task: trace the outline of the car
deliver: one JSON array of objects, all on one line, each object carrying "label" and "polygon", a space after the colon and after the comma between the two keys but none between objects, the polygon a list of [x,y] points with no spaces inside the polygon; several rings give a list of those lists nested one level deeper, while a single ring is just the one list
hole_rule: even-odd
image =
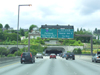
[{"label": "car", "polygon": [[69,58],[75,60],[75,54],[70,52],[71,53],[66,53],[66,57],[65,57],[67,61]]},{"label": "car", "polygon": [[41,53],[37,53],[36,56],[36,58],[42,58],[43,60],[43,55]]},{"label": "car", "polygon": [[58,54],[60,55],[61,58],[63,54],[63,53]]},{"label": "car", "polygon": [[95,53],[97,54],[93,54],[92,58],[92,62],[98,63],[96,62],[100,61],[100,52]]},{"label": "car", "polygon": [[59,54],[56,55],[59,56]]},{"label": "car", "polygon": [[66,53],[63,53],[62,58],[65,58],[66,57]]},{"label": "car", "polygon": [[57,59],[56,58],[56,54],[52,53],[51,55],[50,53],[50,59],[53,58]]},{"label": "car", "polygon": [[45,54],[45,56],[49,56],[49,54]]},{"label": "car", "polygon": [[21,55],[21,63],[25,62],[23,63],[28,62],[34,63],[33,62],[35,63],[35,56],[30,52],[23,52]]}]

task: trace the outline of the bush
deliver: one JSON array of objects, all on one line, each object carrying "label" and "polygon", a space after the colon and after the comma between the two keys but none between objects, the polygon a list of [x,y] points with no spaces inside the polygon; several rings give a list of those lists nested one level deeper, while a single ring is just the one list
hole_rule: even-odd
[{"label": "bush", "polygon": [[80,48],[78,48],[77,52],[78,54],[82,54],[82,52]]},{"label": "bush", "polygon": [[59,39],[58,38],[59,42],[63,42],[63,39]]},{"label": "bush", "polygon": [[63,41],[63,45],[67,45],[74,46],[83,46],[82,42],[79,40],[77,41],[75,40],[68,39]]},{"label": "bush", "polygon": [[7,55],[7,57],[14,57],[16,55],[12,54],[8,54],[10,55]]},{"label": "bush", "polygon": [[5,55],[6,57],[9,53],[9,49],[8,51],[5,47],[0,47],[0,55]]},{"label": "bush", "polygon": [[67,51],[67,53],[70,53],[72,51]]},{"label": "bush", "polygon": [[82,54],[82,52],[80,48],[75,48],[73,51],[73,53],[78,54]]},{"label": "bush", "polygon": [[35,55],[38,53],[35,49],[30,49],[30,52],[34,53],[32,54]]},{"label": "bush", "polygon": [[49,42],[50,40],[51,39],[46,39],[44,40]]},{"label": "bush", "polygon": [[82,50],[82,54],[91,54],[91,51],[88,51]]},{"label": "bush", "polygon": [[[4,33],[4,38],[6,41],[13,41],[14,40],[14,41],[17,41],[17,39],[16,38],[17,37],[17,34],[16,33]],[[21,39],[20,36],[18,36],[18,40],[21,41]],[[16,36],[16,37],[15,37]]]}]

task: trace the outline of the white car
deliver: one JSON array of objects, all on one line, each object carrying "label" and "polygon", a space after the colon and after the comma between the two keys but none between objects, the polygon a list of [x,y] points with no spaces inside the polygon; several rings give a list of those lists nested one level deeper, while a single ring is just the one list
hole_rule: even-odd
[{"label": "white car", "polygon": [[95,62],[100,61],[100,52],[98,52],[92,56],[92,62]]},{"label": "white car", "polygon": [[43,55],[41,53],[37,53],[36,56],[36,58],[43,58]]}]

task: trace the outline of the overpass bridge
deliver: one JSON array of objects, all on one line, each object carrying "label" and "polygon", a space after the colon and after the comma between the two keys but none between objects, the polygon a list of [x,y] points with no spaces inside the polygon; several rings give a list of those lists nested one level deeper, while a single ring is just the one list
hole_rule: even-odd
[{"label": "overpass bridge", "polygon": [[[44,50],[45,53],[60,53],[66,51],[73,51],[75,49],[73,48],[78,48],[83,49],[83,46],[47,46],[47,49]],[[17,50],[17,45],[0,45],[0,47],[4,47],[8,49],[6,50],[10,50],[10,53],[13,53],[19,49],[21,49],[25,47],[28,47],[28,45],[18,45],[18,49]],[[41,45],[44,47],[46,45]]]},{"label": "overpass bridge", "polygon": [[6,50],[10,50],[10,53],[14,53],[16,51],[25,47],[28,47],[28,45],[18,45],[18,47],[17,49],[17,45],[0,45],[0,47],[4,47],[8,49]]},{"label": "overpass bridge", "polygon": [[70,51],[72,52],[75,48],[78,48],[83,49],[83,46],[47,46],[47,49],[44,50],[44,53],[49,53],[47,54],[54,53],[56,54],[65,52]]}]

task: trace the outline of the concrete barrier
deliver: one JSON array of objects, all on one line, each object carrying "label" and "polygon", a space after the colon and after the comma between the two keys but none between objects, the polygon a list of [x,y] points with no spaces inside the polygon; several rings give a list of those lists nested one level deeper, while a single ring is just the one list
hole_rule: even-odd
[{"label": "concrete barrier", "polygon": [[20,58],[20,56],[15,56],[17,57],[4,57],[0,58],[0,64],[3,63],[13,61],[21,59]]},{"label": "concrete barrier", "polygon": [[92,55],[75,55],[76,58],[83,59],[87,59],[91,60],[92,59]]}]

